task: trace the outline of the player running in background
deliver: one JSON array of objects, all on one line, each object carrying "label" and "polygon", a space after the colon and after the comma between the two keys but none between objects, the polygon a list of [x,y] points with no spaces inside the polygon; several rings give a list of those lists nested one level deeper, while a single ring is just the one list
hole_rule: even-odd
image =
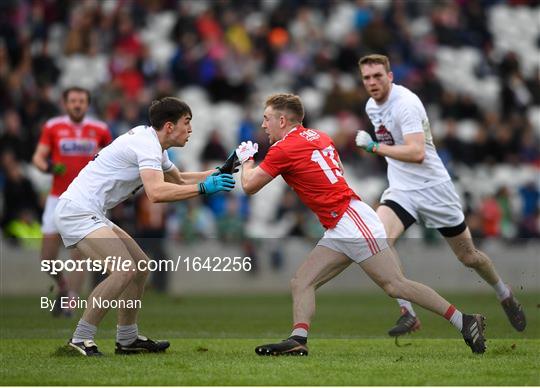
[{"label": "player running in background", "polygon": [[[393,76],[388,58],[382,55],[369,55],[359,59],[359,67],[364,86],[371,97],[367,102],[366,111],[375,129],[376,141],[365,131],[359,131],[356,138],[356,144],[371,153],[387,157],[389,188],[383,193],[377,213],[383,223],[391,245],[415,222],[420,221],[428,228],[435,228],[443,235],[457,257],[464,265],[473,269],[493,288],[512,326],[518,331],[523,331],[527,325],[523,309],[510,290],[497,273],[491,260],[487,255],[475,247],[469,230],[465,222],[461,204],[450,177],[435,149],[425,108],[417,96],[405,87],[393,83]],[[417,330],[420,326],[420,322],[407,298],[398,298],[398,302],[401,307],[401,315],[396,324],[388,333],[392,336],[398,336]]]},{"label": "player running in background", "polygon": [[56,224],[66,247],[77,247],[85,257],[101,260],[110,256],[121,262],[122,267],[108,265],[109,276],[94,289],[88,299],[88,304],[68,344],[85,356],[97,356],[101,355],[94,341],[98,325],[109,310],[91,302],[95,300],[126,301],[126,308],[118,307],[116,353],[159,352],[169,348],[169,341],[154,341],[138,334],[137,315],[148,274],[145,264],[149,259],[132,237],[105,217],[106,212],[135,193],[142,186],[151,202],[171,202],[191,198],[199,195],[232,190],[235,182],[232,175],[213,170],[187,173],[179,171],[169,159],[166,150],[172,147],[185,146],[192,131],[191,126],[192,113],[188,105],[176,98],[166,97],[152,103],[149,109],[150,126],[137,126],[118,138],[102,150],[79,174],[60,198],[54,216]]},{"label": "player running in background", "polygon": [[[40,139],[32,160],[34,165],[43,172],[53,174],[53,181],[51,190],[47,198],[42,218],[42,230],[43,236],[41,250],[41,260],[57,260],[60,246],[60,237],[53,221],[54,211],[58,202],[58,198],[67,188],[72,181],[99,150],[109,144],[112,140],[108,127],[104,122],[91,119],[85,117],[90,104],[90,91],[79,87],[70,87],[63,92],[63,99],[66,115],[52,118],[47,121],[43,127]],[[60,298],[66,296],[75,297],[80,293],[84,277],[84,272],[73,271],[67,278],[61,273],[52,276],[57,285],[58,293],[52,314],[58,316],[62,311],[60,305]],[[71,258],[75,260],[81,258],[79,253],[75,248],[71,253]],[[63,311],[67,316],[71,313],[69,309]]]},{"label": "player running in background", "polygon": [[374,211],[358,197],[348,185],[343,176],[343,170],[338,153],[330,137],[321,131],[303,128],[304,109],[300,97],[290,94],[277,94],[268,98],[265,104],[262,126],[268,135],[271,146],[262,163],[257,168],[252,158],[259,146],[250,142],[240,144],[236,152],[242,165],[241,185],[247,194],[254,194],[279,175],[290,185],[304,203],[315,213],[327,231],[300,267],[291,281],[293,304],[293,330],[287,339],[279,343],[258,346],[255,350],[258,355],[276,355],[285,354],[308,355],[307,340],[309,327],[315,311],[315,290],[339,274],[353,262],[359,264],[366,274],[390,296],[408,299],[448,319],[462,334],[465,341],[475,354],[485,352],[484,321],[483,316],[463,314],[429,287],[409,280],[404,277],[396,261],[394,251],[388,247],[384,227]]}]

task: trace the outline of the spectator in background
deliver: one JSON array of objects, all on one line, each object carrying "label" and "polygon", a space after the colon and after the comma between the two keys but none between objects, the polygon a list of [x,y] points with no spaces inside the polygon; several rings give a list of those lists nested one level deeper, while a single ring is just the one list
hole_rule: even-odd
[{"label": "spectator in background", "polygon": [[483,224],[483,235],[487,238],[499,237],[501,228],[500,227],[501,217],[502,219],[501,211],[498,203],[496,199],[492,196],[485,196],[482,201],[480,211],[482,216]]},{"label": "spectator in background", "polygon": [[511,204],[510,193],[508,187],[502,186],[496,191],[495,198],[498,204],[500,211],[501,218],[500,219],[500,228],[501,236],[505,238],[514,238],[516,230],[514,223]]},{"label": "spectator in background", "polygon": [[205,163],[212,163],[221,161],[227,159],[228,154],[223,145],[221,139],[220,132],[216,129],[212,130],[202,151],[201,156],[201,160]]},{"label": "spectator in background", "polygon": [[530,182],[519,188],[519,193],[522,205],[521,214],[521,218],[519,226],[519,238],[531,238],[540,237],[540,191],[534,182]]},{"label": "spectator in background", "polygon": [[[500,2],[464,1],[437,2],[415,1],[374,2],[365,0],[298,2],[244,2],[241,8],[231,1],[198,2],[158,1],[67,2],[61,7],[57,1],[0,1],[0,113],[14,111],[19,115],[21,148],[16,149],[17,158],[29,163],[39,138],[40,127],[47,118],[59,114],[56,99],[63,86],[82,83],[94,93],[96,114],[105,120],[115,135],[123,132],[152,98],[184,93],[186,87],[210,98],[211,102],[234,101],[247,112],[249,104],[269,88],[285,87],[299,94],[310,88],[323,102],[322,113],[311,109],[310,123],[335,119],[336,115],[348,114],[359,120],[361,128],[367,128],[367,123],[359,108],[365,104],[367,94],[361,89],[342,82],[352,54],[370,47],[378,47],[392,56],[404,79],[426,104],[434,124],[441,114],[445,125],[452,119],[455,129],[434,140],[445,145],[457,177],[463,164],[474,169],[487,163],[494,167],[510,163],[540,164],[538,137],[530,105],[540,106],[539,70],[522,66],[521,54],[506,53],[499,62],[495,30],[488,20],[492,10],[499,7],[513,7]],[[441,50],[449,46],[474,51],[479,58],[470,75],[482,83],[486,77],[496,77],[500,86],[507,83],[512,106],[519,94],[512,92],[511,74],[519,74],[518,84],[524,84],[531,96],[529,103],[517,109],[522,124],[507,123],[515,116],[516,108],[505,118],[478,119],[476,110],[486,117],[486,105],[473,99],[467,103],[466,89],[475,84],[445,83],[439,72]],[[347,151],[347,135],[340,132],[340,155],[363,174],[382,176],[384,161]],[[262,146],[255,158],[261,161],[268,146],[257,120],[248,120],[240,131],[240,141],[256,141]],[[478,121],[480,128],[476,137],[469,139],[459,133],[462,118]],[[20,143],[6,132],[16,133],[4,125],[4,144]],[[134,212],[125,211],[125,226],[133,224]],[[502,94],[490,102],[489,110],[500,105]],[[510,131],[498,131],[504,125],[510,125]]]},{"label": "spectator in background", "polygon": [[2,230],[7,237],[15,238],[15,241],[25,246],[36,247],[41,237],[38,220],[41,212],[38,196],[31,182],[24,175],[20,164],[12,151],[6,151],[1,154],[1,163],[2,171],[5,177],[3,188],[4,204],[3,203],[4,212],[1,222]]},{"label": "spectator in background", "polygon": [[17,111],[13,109],[9,109],[4,113],[3,124],[4,131],[0,137],[0,154],[10,151],[14,154],[15,158],[20,161],[24,159],[27,152],[28,147],[31,147],[31,142],[27,140],[22,132],[20,116]]}]

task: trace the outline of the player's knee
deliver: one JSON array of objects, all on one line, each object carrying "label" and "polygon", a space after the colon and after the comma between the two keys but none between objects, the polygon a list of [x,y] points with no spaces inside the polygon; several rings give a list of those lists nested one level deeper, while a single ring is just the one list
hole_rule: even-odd
[{"label": "player's knee", "polygon": [[300,286],[300,282],[297,276],[293,276],[293,277],[290,281],[290,288],[293,293],[294,293],[299,290]]},{"label": "player's knee", "polygon": [[399,293],[400,288],[397,280],[392,280],[386,282],[382,284],[382,287],[384,291],[389,297],[394,298],[398,298],[400,295],[400,291]]},{"label": "player's knee", "polygon": [[478,266],[482,261],[482,256],[478,250],[474,248],[469,248],[471,249],[465,249],[460,252],[457,256],[461,263],[465,265],[467,267],[474,268]]},{"label": "player's knee", "polygon": [[395,243],[397,239],[395,238],[387,238],[387,242],[390,247],[394,247],[395,245]]},{"label": "player's knee", "polygon": [[129,269],[129,270],[124,271],[120,271],[114,272],[111,274],[119,284],[125,286],[134,280],[137,275],[137,271]]},{"label": "player's knee", "polygon": [[148,268],[147,261],[143,262],[139,262],[138,264],[137,273],[137,278],[142,279],[146,279],[149,275],[150,272]]},{"label": "player's knee", "polygon": [[302,291],[303,290],[309,287],[309,282],[302,278],[302,276],[295,275],[291,280],[290,282],[290,286],[291,290],[293,293]]}]

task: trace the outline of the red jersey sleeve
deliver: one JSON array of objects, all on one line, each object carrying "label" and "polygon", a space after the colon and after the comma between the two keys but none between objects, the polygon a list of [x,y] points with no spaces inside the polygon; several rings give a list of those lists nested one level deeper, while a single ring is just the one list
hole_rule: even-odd
[{"label": "red jersey sleeve", "polygon": [[266,172],[274,178],[279,175],[287,171],[290,161],[283,149],[277,143],[269,149],[263,161],[259,166]]},{"label": "red jersey sleeve", "polygon": [[101,138],[99,142],[99,147],[102,148],[106,147],[108,145],[112,142],[112,136],[109,129],[106,127],[104,127]]},{"label": "red jersey sleeve", "polygon": [[42,128],[42,131],[40,136],[39,143],[47,146],[52,149],[54,145],[53,133],[52,129],[53,127],[48,125],[45,123]]}]

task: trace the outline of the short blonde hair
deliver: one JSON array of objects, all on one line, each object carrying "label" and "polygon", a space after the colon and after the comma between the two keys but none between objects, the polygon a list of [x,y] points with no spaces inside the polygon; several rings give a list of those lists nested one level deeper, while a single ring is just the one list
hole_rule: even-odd
[{"label": "short blonde hair", "polygon": [[370,54],[372,55],[367,55],[362,57],[358,62],[358,63],[360,70],[363,65],[366,65],[379,64],[383,65],[387,73],[391,72],[390,66],[390,62],[388,57],[384,55],[378,54]]},{"label": "short blonde hair", "polygon": [[291,94],[274,94],[267,98],[265,103],[265,107],[271,107],[275,110],[285,112],[290,115],[289,119],[292,121],[302,122],[304,117],[304,110],[303,105],[299,96]]}]

